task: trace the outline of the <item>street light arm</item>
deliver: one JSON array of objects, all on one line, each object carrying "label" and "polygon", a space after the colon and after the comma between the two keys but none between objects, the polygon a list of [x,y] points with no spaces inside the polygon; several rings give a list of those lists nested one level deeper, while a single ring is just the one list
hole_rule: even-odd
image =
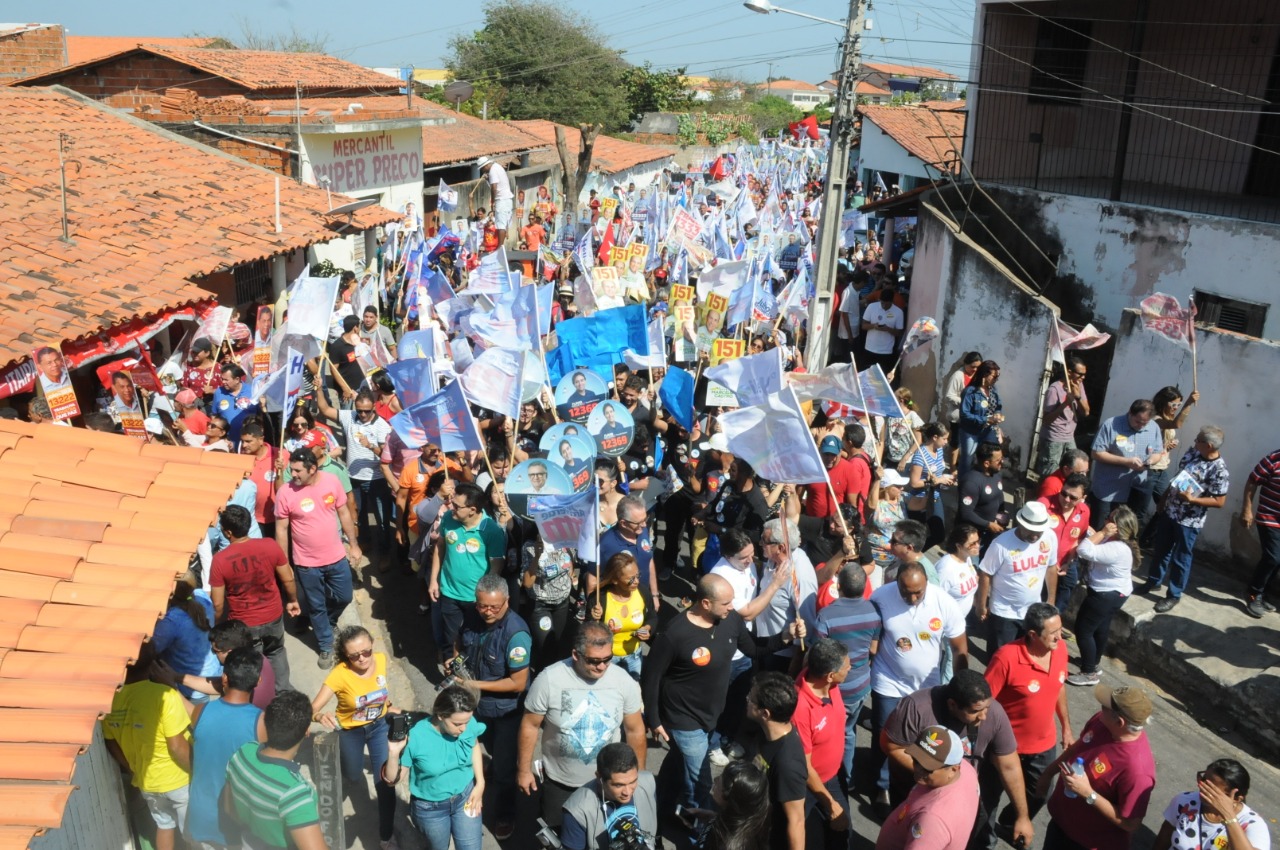
[{"label": "street light arm", "polygon": [[843,29],[847,26],[846,22],[842,22],[812,15],[798,11],[775,6],[771,8],[773,12],[781,12],[816,21],[833,25]]}]

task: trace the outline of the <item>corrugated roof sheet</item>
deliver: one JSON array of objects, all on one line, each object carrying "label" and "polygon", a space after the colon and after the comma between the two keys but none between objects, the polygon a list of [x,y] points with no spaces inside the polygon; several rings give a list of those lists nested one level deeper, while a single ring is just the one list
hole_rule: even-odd
[{"label": "corrugated roof sheet", "polygon": [[[131,437],[0,419],[0,476],[10,497],[0,509],[0,719],[0,847],[23,846],[39,830],[57,827],[73,787],[75,758],[92,740],[94,724],[106,711],[130,661],[163,614],[175,579],[183,572],[200,539],[252,463],[247,457],[208,454],[197,448],[162,452]],[[138,518],[166,518],[163,536],[135,528]],[[181,508],[175,508],[166,480],[188,482]],[[57,470],[43,463],[50,456],[65,459]],[[118,545],[105,542],[114,531],[126,535]],[[53,569],[41,569],[41,561],[54,560]]]},{"label": "corrugated roof sheet", "polygon": [[[0,109],[7,131],[0,135],[0,300],[0,364],[25,359],[36,346],[59,344],[133,318],[210,296],[188,279],[339,237],[325,213],[329,203],[324,190],[279,179],[282,233],[274,232],[275,174],[174,135],[61,88],[0,88]],[[397,219],[396,212],[370,206],[353,215],[356,232]],[[59,138],[66,148],[68,213],[70,242],[62,241]],[[347,199],[334,195],[335,206]]]}]

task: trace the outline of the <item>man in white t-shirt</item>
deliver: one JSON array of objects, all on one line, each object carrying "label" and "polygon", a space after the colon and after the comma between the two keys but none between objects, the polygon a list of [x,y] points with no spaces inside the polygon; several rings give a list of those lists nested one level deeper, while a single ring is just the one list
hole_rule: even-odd
[{"label": "man in white t-shirt", "polygon": [[498,236],[499,245],[505,244],[514,206],[514,198],[507,172],[500,164],[488,157],[480,157],[477,162],[481,174],[485,176],[491,191],[491,205]]},{"label": "man in white t-shirt", "polygon": [[896,292],[892,287],[886,286],[881,288],[879,301],[868,306],[862,315],[862,329],[866,334],[864,346],[868,362],[879,363],[884,371],[888,372],[893,367],[893,357],[898,338],[904,328],[905,317],[902,310],[894,302]]},{"label": "man in white t-shirt", "polygon": [[1028,502],[1017,514],[1013,528],[997,536],[990,544],[979,565],[979,585],[974,606],[979,619],[991,623],[991,652],[1017,638],[1021,630],[1021,624],[1029,606],[1041,599],[1043,583],[1048,585],[1048,599],[1054,599],[1057,586],[1057,541],[1047,508],[1041,502]]},{"label": "man in white t-shirt", "polygon": [[[929,585],[923,566],[917,562],[902,566],[894,583],[884,585],[872,594],[871,601],[881,615],[882,630],[871,666],[873,742],[879,742],[881,730],[901,699],[921,689],[939,684],[943,641],[951,645],[955,669],[968,669],[968,645],[964,618],[954,600],[940,587]],[[888,807],[889,772],[883,753],[877,745],[873,750],[877,763],[877,793],[873,803],[881,808]]]}]

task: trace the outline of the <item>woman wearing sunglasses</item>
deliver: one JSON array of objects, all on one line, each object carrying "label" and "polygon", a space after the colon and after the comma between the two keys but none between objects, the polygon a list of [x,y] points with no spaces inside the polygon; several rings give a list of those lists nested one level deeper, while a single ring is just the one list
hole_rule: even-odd
[{"label": "woman wearing sunglasses", "polygon": [[[373,652],[373,638],[363,626],[351,626],[341,630],[336,637],[334,650],[340,662],[332,668],[312,702],[313,718],[327,729],[338,731],[343,777],[349,783],[358,783],[364,788],[363,757],[367,749],[375,781],[379,815],[379,836],[383,850],[392,846],[396,798],[394,788],[384,780],[382,768],[388,757],[388,728],[386,713],[393,710],[387,685],[385,654]],[[336,713],[321,712],[335,696],[337,700]]]},{"label": "woman wearing sunglasses", "polygon": [[1175,794],[1164,813],[1164,821],[1153,845],[1153,850],[1269,850],[1270,838],[1266,820],[1245,803],[1250,784],[1250,774],[1237,760],[1225,758],[1216,760],[1196,774],[1196,790]]}]

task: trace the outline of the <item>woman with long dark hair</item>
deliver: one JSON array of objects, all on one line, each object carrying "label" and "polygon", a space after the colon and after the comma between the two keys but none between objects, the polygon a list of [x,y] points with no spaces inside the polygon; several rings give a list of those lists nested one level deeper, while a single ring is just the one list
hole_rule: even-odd
[{"label": "woman with long dark hair", "polygon": [[698,846],[703,850],[766,850],[769,846],[771,813],[770,809],[768,776],[758,765],[749,761],[734,761],[729,764],[713,783],[711,794],[718,809],[708,827],[699,831]]},{"label": "woman with long dark hair", "polygon": [[1080,542],[1077,552],[1080,561],[1088,565],[1086,583],[1087,593],[1076,617],[1076,635],[1080,653],[1080,672],[1067,678],[1067,683],[1076,686],[1095,686],[1100,682],[1099,667],[1101,655],[1105,651],[1112,619],[1133,593],[1132,570],[1141,560],[1138,538],[1139,530],[1137,516],[1126,505],[1113,510],[1101,529],[1093,532]]},{"label": "woman with long dark hair", "polygon": [[962,394],[958,423],[960,448],[958,471],[962,476],[970,470],[977,446],[984,442],[999,444],[1002,440],[1000,424],[1004,420],[1000,398],[995,386],[1000,374],[1000,367],[995,361],[987,360],[982,362],[973,378]]}]

